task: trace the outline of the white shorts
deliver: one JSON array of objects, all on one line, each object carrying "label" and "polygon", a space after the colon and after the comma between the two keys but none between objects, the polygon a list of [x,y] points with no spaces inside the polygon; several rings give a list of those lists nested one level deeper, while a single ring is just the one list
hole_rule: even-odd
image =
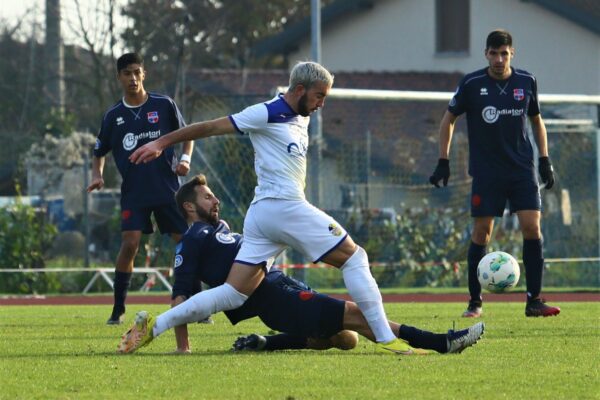
[{"label": "white shorts", "polygon": [[241,248],[236,257],[236,262],[255,265],[275,257],[289,246],[301,252],[316,263],[339,245],[346,238],[347,233],[343,227],[329,215],[303,200],[262,199],[250,206],[245,218],[243,232],[244,237]]}]

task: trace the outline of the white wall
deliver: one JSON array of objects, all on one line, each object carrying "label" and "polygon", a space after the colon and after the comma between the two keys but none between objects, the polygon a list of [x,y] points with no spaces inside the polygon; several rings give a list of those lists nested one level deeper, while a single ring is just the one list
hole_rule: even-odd
[{"label": "white wall", "polygon": [[[540,93],[567,93],[600,94],[600,36],[536,5],[518,0],[471,0],[471,50],[468,56],[435,55],[435,0],[379,0],[373,9],[344,19],[322,28],[322,63],[334,71],[407,71],[468,72],[487,66],[483,54],[487,33],[496,28],[504,28],[512,32],[516,54],[513,65],[533,73],[538,77]],[[291,61],[310,58],[310,40],[306,40],[298,52],[290,56]]]}]

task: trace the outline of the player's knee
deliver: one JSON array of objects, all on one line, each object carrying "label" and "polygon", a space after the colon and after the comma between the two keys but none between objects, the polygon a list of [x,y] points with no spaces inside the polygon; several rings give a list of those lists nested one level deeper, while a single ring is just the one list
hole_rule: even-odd
[{"label": "player's knee", "polygon": [[131,257],[135,257],[138,251],[139,247],[139,241],[134,239],[124,239],[121,244],[121,248],[120,250],[122,255]]},{"label": "player's knee", "polygon": [[357,333],[353,331],[349,330],[343,330],[338,333],[330,338],[332,343],[333,347],[343,350],[350,350],[355,348],[359,342],[359,338]]},{"label": "player's knee", "polygon": [[489,242],[491,238],[491,233],[486,230],[474,230],[472,233],[471,238],[473,242],[479,245],[487,245]]},{"label": "player's knee", "polygon": [[538,239],[542,238],[541,237],[541,231],[539,225],[534,224],[530,225],[526,225],[521,227],[523,238],[527,240]]},{"label": "player's knee", "polygon": [[361,246],[357,246],[355,251],[344,263],[341,268],[342,270],[347,269],[364,267],[368,267],[369,263],[368,256],[365,250]]},{"label": "player's knee", "polygon": [[221,288],[221,296],[218,296],[218,308],[221,308],[218,311],[232,310],[241,307],[249,297],[238,291],[232,286],[225,282],[224,284],[217,288]]}]

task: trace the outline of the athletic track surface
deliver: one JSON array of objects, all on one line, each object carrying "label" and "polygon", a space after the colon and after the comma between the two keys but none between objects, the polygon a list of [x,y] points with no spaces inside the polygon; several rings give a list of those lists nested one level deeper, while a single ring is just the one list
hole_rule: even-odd
[{"label": "athletic track surface", "polygon": [[[90,296],[0,296],[0,306],[17,305],[113,305],[113,295],[92,295]],[[384,302],[458,302],[462,303],[468,301],[468,294],[430,294],[417,293],[413,294],[383,294]],[[600,292],[561,292],[559,293],[546,293],[542,296],[549,302],[555,303],[568,302],[600,302]],[[132,294],[127,297],[127,304],[170,304],[170,296],[166,292],[165,295],[140,295]],[[505,294],[484,294],[484,301],[489,302],[524,302],[525,293],[507,293]],[[344,295],[332,295],[332,297],[348,300],[350,296]]]}]

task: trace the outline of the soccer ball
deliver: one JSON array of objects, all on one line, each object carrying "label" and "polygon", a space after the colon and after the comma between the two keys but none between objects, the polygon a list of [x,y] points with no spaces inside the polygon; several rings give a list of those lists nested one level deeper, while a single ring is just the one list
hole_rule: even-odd
[{"label": "soccer ball", "polygon": [[482,288],[494,293],[498,293],[503,292],[515,286],[518,282],[520,275],[520,271],[518,263],[512,255],[501,251],[497,251],[488,254],[482,258],[477,267],[477,276]]}]

